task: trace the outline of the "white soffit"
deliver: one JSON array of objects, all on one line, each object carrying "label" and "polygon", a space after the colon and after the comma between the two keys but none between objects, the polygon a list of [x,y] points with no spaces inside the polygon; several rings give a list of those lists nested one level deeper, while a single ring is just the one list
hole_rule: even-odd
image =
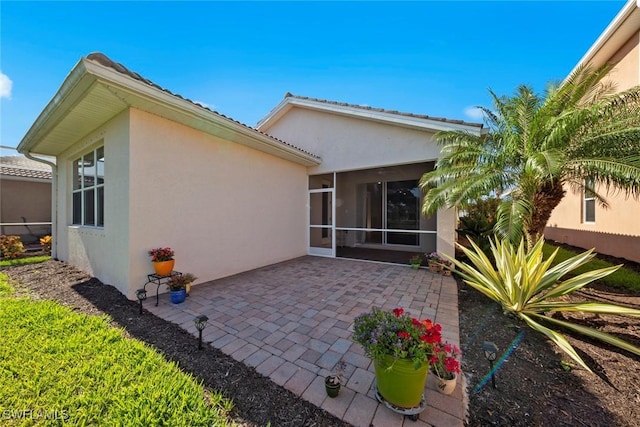
[{"label": "white soffit", "polygon": [[220,115],[162,89],[131,77],[105,65],[83,58],[69,74],[58,91],[38,117],[18,146],[20,152],[35,152],[46,155],[56,156],[98,127],[128,108],[133,107],[172,120],[213,135],[307,166],[315,166],[321,162],[318,157]]}]

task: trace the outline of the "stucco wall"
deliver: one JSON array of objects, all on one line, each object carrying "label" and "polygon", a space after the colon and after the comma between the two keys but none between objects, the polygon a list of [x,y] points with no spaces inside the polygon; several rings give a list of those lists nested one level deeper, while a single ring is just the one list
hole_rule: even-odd
[{"label": "stucco wall", "polygon": [[[41,182],[33,180],[24,180],[13,177],[0,177],[0,223],[45,222],[51,222],[51,182]],[[51,226],[33,225],[31,226],[3,226],[0,234],[19,235],[24,243],[38,242],[38,238],[51,233]]]},{"label": "stucco wall", "polygon": [[153,271],[147,251],[153,247],[170,246],[176,253],[176,270],[195,274],[199,278],[198,283],[215,279],[306,254],[307,245],[306,232],[307,178],[305,167],[241,145],[208,135],[190,128],[138,110],[131,110],[130,181],[130,228],[128,249],[131,255],[131,280],[129,296],[145,282],[146,276]]},{"label": "stucco wall", "polygon": [[[596,223],[583,223],[583,198],[582,193],[574,193],[566,186],[566,196],[554,210],[547,225],[545,232],[546,237],[561,242],[585,248],[595,248],[599,252],[633,260],[640,261],[640,255],[637,249],[637,244],[631,242],[640,235],[640,223],[637,218],[640,207],[640,201],[626,196],[620,192],[605,193],[603,188],[598,192],[604,194],[610,206],[608,209],[596,205]],[[621,91],[640,84],[640,32],[636,32],[609,60],[617,65],[610,73],[609,78],[616,83],[616,90]]]},{"label": "stucco wall", "polygon": [[[57,255],[59,259],[66,261],[75,266],[100,279],[103,283],[112,285],[127,295],[129,284],[129,269],[128,246],[129,235],[128,216],[128,192],[129,172],[128,153],[129,131],[129,113],[124,111],[61,154],[58,158],[58,238]],[[70,196],[73,172],[72,163],[76,158],[104,144],[105,154],[105,228],[72,225],[72,200]]]},{"label": "stucco wall", "polygon": [[610,73],[611,80],[615,82],[617,91],[623,91],[640,84],[640,30],[630,38],[609,61],[616,64],[614,68]]},{"label": "stucco wall", "polygon": [[266,132],[320,156],[323,160],[320,165],[309,169],[310,175],[328,172],[361,169],[386,165],[410,163],[433,160],[439,156],[440,149],[433,141],[433,133],[363,119],[299,108],[292,108],[271,127]]}]

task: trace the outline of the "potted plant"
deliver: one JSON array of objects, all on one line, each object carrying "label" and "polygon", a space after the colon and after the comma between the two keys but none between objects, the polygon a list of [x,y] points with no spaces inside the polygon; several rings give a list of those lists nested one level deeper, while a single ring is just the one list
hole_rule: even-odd
[{"label": "potted plant", "polygon": [[181,303],[185,300],[186,296],[186,291],[187,285],[189,285],[196,280],[196,277],[189,273],[173,276],[167,281],[167,285],[170,291],[172,303],[176,304]]},{"label": "potted plant", "polygon": [[341,386],[343,382],[343,374],[346,364],[342,359],[337,364],[334,374],[329,375],[325,377],[325,387],[327,395],[332,398],[338,396]]},{"label": "potted plant", "polygon": [[430,271],[435,273],[439,273],[442,271],[442,267],[445,260],[441,258],[437,252],[433,252],[425,255],[428,262],[428,266]]},{"label": "potted plant", "polygon": [[419,255],[413,255],[409,260],[409,262],[412,268],[417,270],[418,269],[420,268],[422,261],[422,257]]},{"label": "potted plant", "polygon": [[437,345],[434,350],[430,358],[431,370],[437,377],[438,390],[444,394],[450,394],[454,391],[456,384],[457,376],[460,372],[460,365],[457,359],[457,357],[461,355],[461,350],[455,345],[446,343],[443,345]]},{"label": "potted plant", "polygon": [[155,271],[157,275],[162,276],[167,276],[171,275],[175,263],[174,256],[174,252],[171,248],[167,247],[163,248],[159,247],[160,248],[155,248],[148,251],[148,255],[151,256]]},{"label": "potted plant", "polygon": [[414,408],[420,405],[427,376],[430,356],[433,354],[435,347],[441,343],[441,326],[429,320],[419,320],[408,315],[402,308],[397,308],[387,312],[374,307],[371,312],[365,313],[357,317],[354,321],[354,329],[353,340],[363,346],[366,355],[372,359],[374,363],[377,390],[384,400],[399,408]]}]

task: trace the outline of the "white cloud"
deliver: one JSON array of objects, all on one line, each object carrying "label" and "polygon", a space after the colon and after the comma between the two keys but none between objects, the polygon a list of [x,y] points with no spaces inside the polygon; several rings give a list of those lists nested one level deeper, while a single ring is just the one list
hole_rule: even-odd
[{"label": "white cloud", "polygon": [[481,120],[484,118],[484,114],[482,110],[477,107],[473,106],[475,107],[466,107],[464,110],[464,114],[468,117],[474,120]]},{"label": "white cloud", "polygon": [[203,107],[213,110],[214,110],[215,106],[211,104],[206,103],[202,101],[200,101],[194,100],[193,102],[202,106]]},{"label": "white cloud", "polygon": [[0,98],[4,98],[11,99],[11,95],[13,82],[11,80],[8,76],[0,71]]}]

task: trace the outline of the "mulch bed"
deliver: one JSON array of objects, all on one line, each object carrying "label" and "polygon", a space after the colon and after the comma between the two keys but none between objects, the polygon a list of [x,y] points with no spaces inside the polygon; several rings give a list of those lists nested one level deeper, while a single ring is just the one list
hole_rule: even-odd
[{"label": "mulch bed", "polygon": [[[509,426],[640,426],[640,357],[608,345],[565,332],[569,341],[595,374],[576,366],[564,365],[560,362],[571,362],[570,358],[544,337],[530,329],[520,320],[504,314],[500,306],[473,289],[459,282],[460,337],[464,356],[462,366],[468,381],[470,394],[469,426],[501,425]],[[587,326],[594,327],[622,338],[640,347],[640,319],[609,315],[571,314],[572,321]],[[616,303],[640,309],[640,294],[597,283],[570,296],[571,300],[591,300]],[[484,341],[493,341],[502,353],[507,352],[508,356],[495,374],[496,388],[492,387],[490,379],[484,386],[483,381],[489,370],[489,363],[484,357],[481,347]],[[607,258],[611,261],[624,263],[635,270],[638,266],[625,260]]]},{"label": "mulch bed", "polygon": [[[570,360],[543,337],[526,328],[520,320],[503,314],[499,306],[469,287],[459,283],[460,331],[461,346],[464,353],[462,367],[468,384],[469,400],[468,426],[640,426],[640,357],[571,335],[570,341],[596,374],[591,374],[577,367],[566,370],[560,362]],[[3,272],[22,285],[33,297],[57,300],[79,312],[94,315],[109,314],[115,327],[122,327],[128,335],[148,343],[182,368],[202,380],[206,387],[220,391],[236,404],[230,416],[241,425],[304,426],[343,426],[347,424],[291,393],[250,368],[209,346],[202,350],[197,350],[197,340],[182,329],[147,312],[140,316],[137,303],[126,299],[120,292],[64,263],[51,260],[40,264],[6,268]],[[640,319],[631,320],[615,316],[573,315],[578,322],[600,327],[618,335],[640,346]],[[584,290],[579,296],[592,299],[614,301],[640,308],[640,296],[601,285]],[[495,390],[487,376],[489,366],[481,348],[483,341],[493,341],[502,352],[507,351],[508,355],[497,371]]]}]

